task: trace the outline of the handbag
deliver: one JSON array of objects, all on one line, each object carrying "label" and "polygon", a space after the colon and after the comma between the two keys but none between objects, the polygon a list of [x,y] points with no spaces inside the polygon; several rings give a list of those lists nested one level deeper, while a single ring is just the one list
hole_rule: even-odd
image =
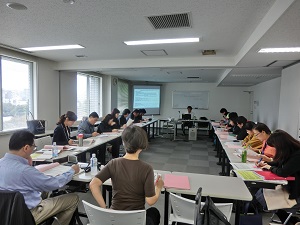
[{"label": "handbag", "polygon": [[[258,209],[254,205],[249,202],[245,204],[244,214],[241,214],[240,216],[239,225],[251,225],[255,224],[256,225],[263,225],[262,220],[262,215],[258,213]],[[248,214],[248,209],[249,211],[250,203],[254,209],[254,214]]]},{"label": "handbag", "polygon": [[[27,118],[27,126],[28,130],[34,134],[41,134],[45,133],[45,120],[28,120]],[[32,113],[30,111],[31,116],[33,117]]]},{"label": "handbag", "polygon": [[196,200],[195,219],[194,225],[199,225],[231,225],[230,224],[227,220],[226,216],[216,207],[210,196],[207,196],[206,199],[205,203],[201,210],[200,211],[201,199],[201,194],[202,188],[199,188],[198,192],[197,192],[195,200]]}]

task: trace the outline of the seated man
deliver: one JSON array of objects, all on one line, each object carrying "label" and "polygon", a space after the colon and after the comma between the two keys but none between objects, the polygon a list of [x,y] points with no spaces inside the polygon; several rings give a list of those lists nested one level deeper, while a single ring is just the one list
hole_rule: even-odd
[{"label": "seated man", "polygon": [[[95,131],[95,124],[99,119],[99,115],[95,112],[91,112],[88,118],[88,119],[82,121],[78,126],[77,135],[78,137],[78,134],[83,134],[83,138],[87,138],[94,137],[99,135],[99,133]],[[105,154],[105,151],[101,150],[97,149],[94,149],[90,151],[90,156],[91,158],[93,153],[96,154],[98,160],[100,163],[103,157],[103,154]],[[81,156],[80,160],[86,161],[85,156],[86,155],[82,156]]]},{"label": "seated man", "polygon": [[89,116],[87,120],[84,120],[79,124],[77,132],[77,136],[79,134],[83,134],[84,139],[85,138],[94,137],[100,134],[96,132],[95,131],[95,123],[99,120],[99,116],[96,112],[92,112]]},{"label": "seated man", "polygon": [[56,215],[59,221],[63,225],[68,225],[70,222],[74,212],[76,210],[79,200],[78,196],[75,194],[67,194],[42,200],[41,196],[41,192],[47,192],[58,189],[66,185],[72,178],[74,174],[79,172],[79,165],[73,165],[69,171],[55,177],[46,176],[35,168],[31,166],[32,160],[30,155],[33,153],[36,148],[34,141],[34,135],[30,132],[26,130],[21,130],[14,133],[11,137],[9,143],[9,153],[6,153],[4,157],[0,161],[0,190],[19,191],[24,197],[26,205],[30,210],[35,220],[36,224],[38,224],[55,215]]},{"label": "seated man", "polygon": [[121,116],[119,118],[119,123],[121,127],[126,128],[127,118],[128,118],[130,114],[130,110],[128,109],[124,109]]},{"label": "seated man", "polygon": [[[192,126],[193,128],[193,122],[191,121],[184,121],[182,124],[182,129],[184,136],[185,134],[185,127],[191,128]],[[195,116],[193,112],[192,111],[193,108],[190,106],[187,107],[187,112],[184,114],[189,114],[191,115],[191,119],[194,119]]]}]

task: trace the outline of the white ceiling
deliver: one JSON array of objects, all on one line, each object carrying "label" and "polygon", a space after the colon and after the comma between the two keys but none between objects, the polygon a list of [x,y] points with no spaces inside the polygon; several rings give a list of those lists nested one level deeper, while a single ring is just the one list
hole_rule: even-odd
[{"label": "white ceiling", "polygon": [[[28,10],[24,11],[13,10],[5,6],[8,1],[0,0],[0,43],[18,48],[41,46],[73,44],[82,44],[85,49],[47,51],[32,53],[32,55],[56,61],[58,70],[95,71],[105,74],[113,75],[123,79],[136,81],[171,82],[205,82],[225,86],[250,86],[280,76],[282,67],[290,64],[300,59],[300,53],[262,54],[256,53],[261,47],[287,47],[300,46],[300,0],[163,0],[112,0],[108,1],[98,0],[75,0],[75,4],[67,4],[60,0],[39,1],[35,0],[13,0],[27,6]],[[177,13],[190,13],[192,28],[180,28],[155,30],[147,20],[147,16],[163,15]],[[150,39],[179,38],[185,37],[201,37],[200,43],[151,45],[139,46],[127,46],[122,41]],[[145,56],[141,50],[163,50],[168,54],[164,56]],[[202,56],[201,52],[205,49],[216,49],[216,56]],[[85,55],[87,58],[77,58],[76,55]]]}]

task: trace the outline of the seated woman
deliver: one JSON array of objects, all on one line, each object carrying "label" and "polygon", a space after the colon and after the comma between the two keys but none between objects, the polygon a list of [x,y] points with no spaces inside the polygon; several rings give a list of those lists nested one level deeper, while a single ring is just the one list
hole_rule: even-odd
[{"label": "seated woman", "polygon": [[115,124],[113,125],[113,129],[120,129],[121,127],[118,119],[120,112],[117,108],[114,108],[112,111],[111,115],[113,116],[113,121]]},{"label": "seated woman", "polygon": [[232,132],[235,136],[236,135],[240,132],[240,129],[237,124],[238,114],[236,112],[232,112],[230,113],[229,114],[229,121],[228,125],[226,125],[225,129],[229,130],[228,131],[228,132]]},{"label": "seated woman", "polygon": [[74,123],[77,119],[77,117],[75,113],[71,111],[67,111],[67,113],[61,116],[60,117],[59,121],[57,122],[57,126],[54,131],[53,138],[53,142],[56,142],[57,145],[72,145],[73,143],[73,141],[70,136],[70,128]]},{"label": "seated woman", "polygon": [[[268,146],[276,147],[276,154],[273,162],[264,163],[260,163],[261,168],[269,170],[273,173],[279,176],[284,177],[292,176],[295,177],[295,181],[288,181],[287,185],[282,187],[285,189],[283,190],[288,192],[288,199],[286,199],[292,207],[296,203],[298,208],[300,201],[300,142],[294,138],[286,132],[282,130],[277,130],[271,134],[267,141]],[[276,208],[278,202],[275,202],[270,199],[265,199],[264,189],[258,192],[256,196],[259,203],[261,203],[264,208]]]},{"label": "seated woman", "polygon": [[247,135],[247,131],[245,127],[247,120],[244,116],[239,116],[237,119],[237,125],[240,129],[240,130],[237,135],[237,140],[243,140]]},{"label": "seated woman", "polygon": [[[124,157],[112,160],[96,175],[90,183],[90,189],[95,199],[102,208],[106,208],[106,205],[102,196],[101,189],[101,185],[111,177],[112,183],[112,204],[111,209],[118,210],[138,210],[145,209],[145,201],[150,206],[156,203],[160,195],[161,189],[163,188],[164,182],[160,176],[155,183],[154,180],[154,175],[153,168],[148,164],[139,160],[139,154],[148,147],[148,141],[146,132],[142,128],[135,126],[128,127],[123,131],[122,136],[123,143],[126,153]],[[147,211],[146,224],[160,224],[160,218],[159,211],[155,208],[149,208]]]},{"label": "seated woman", "polygon": [[257,152],[261,151],[262,145],[263,144],[254,134],[253,130],[252,130],[255,125],[255,123],[251,121],[249,121],[245,124],[245,128],[246,130],[248,135],[246,136],[242,142],[242,146],[245,146],[247,148],[252,148],[253,151]]},{"label": "seated woman", "polygon": [[[106,132],[119,132],[117,131],[119,130],[114,128],[115,122],[113,122],[114,117],[110,114],[107,114],[101,122],[98,127],[97,132],[100,134]],[[117,138],[108,142],[108,143],[112,145],[111,153],[113,158],[118,158],[119,156],[120,147],[121,143],[121,137]],[[101,149],[100,151],[102,152],[101,157],[101,158],[105,157],[105,150]],[[101,164],[103,164],[103,159],[101,159]]]},{"label": "seated woman", "polygon": [[268,138],[270,137],[271,133],[270,129],[264,124],[262,123],[257,123],[259,124],[255,125],[253,129],[254,135],[256,137],[261,141],[263,142],[263,146],[260,151],[258,148],[259,147],[253,147],[249,148],[252,149],[254,151],[259,150],[257,151],[261,154],[258,155],[259,161],[269,162],[273,161],[273,157],[274,158],[276,153],[276,149],[273,147],[268,145],[267,142]]}]

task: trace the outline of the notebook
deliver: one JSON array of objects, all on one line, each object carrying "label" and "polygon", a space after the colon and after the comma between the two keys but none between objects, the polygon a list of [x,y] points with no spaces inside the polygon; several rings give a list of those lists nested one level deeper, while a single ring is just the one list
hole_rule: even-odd
[{"label": "notebook", "polygon": [[179,189],[190,190],[190,184],[188,176],[182,176],[170,174],[166,174],[164,180],[164,187],[167,188],[174,188]]},{"label": "notebook", "polygon": [[295,179],[296,178],[291,176],[285,177],[281,177],[275,174],[270,171],[256,171],[256,173],[264,177],[266,181],[267,180],[281,180],[294,181]]}]

